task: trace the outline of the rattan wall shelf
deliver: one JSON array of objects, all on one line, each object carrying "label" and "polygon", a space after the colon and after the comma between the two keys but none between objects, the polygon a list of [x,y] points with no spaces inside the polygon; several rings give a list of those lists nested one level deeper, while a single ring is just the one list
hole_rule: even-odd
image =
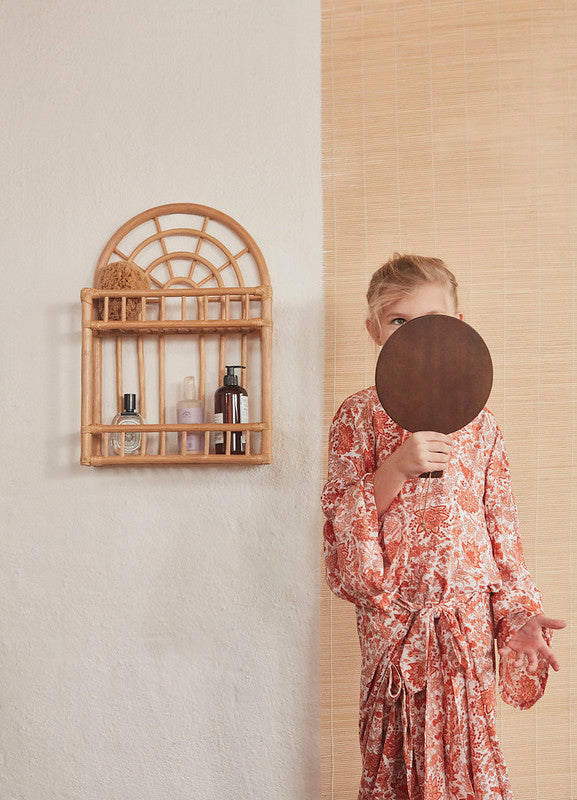
[{"label": "rattan wall shelf", "polygon": [[[151,289],[116,290],[88,288],[82,289],[82,398],[81,463],[85,465],[269,464],[272,457],[272,291],[266,263],[255,241],[235,220],[212,208],[193,204],[170,204],[149,209],[128,221],[110,238],[96,266],[95,286],[104,267],[119,261],[135,264],[149,277]],[[240,383],[249,390],[250,422],[237,425],[213,423],[213,394],[222,383],[226,364],[244,364]],[[129,428],[110,424],[114,415],[122,409],[123,393],[136,393],[143,424],[130,427],[129,431],[142,434],[139,452],[124,453],[124,433],[119,453],[111,447],[111,435]],[[199,398],[205,402],[205,424],[176,424],[177,385],[187,374],[196,374]],[[200,432],[204,445],[199,453],[186,453],[186,433]],[[231,432],[245,433],[245,454],[231,454]],[[225,433],[226,453],[214,453],[213,436],[216,431]]]}]

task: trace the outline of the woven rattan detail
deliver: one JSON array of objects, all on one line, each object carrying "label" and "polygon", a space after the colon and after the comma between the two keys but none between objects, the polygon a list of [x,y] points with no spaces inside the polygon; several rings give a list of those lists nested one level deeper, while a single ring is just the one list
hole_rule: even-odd
[{"label": "woven rattan detail", "polygon": [[[238,222],[216,209],[194,204],[168,204],[144,211],[121,226],[108,241],[97,263],[94,285],[108,288],[83,288],[82,413],[82,463],[89,465],[128,465],[218,463],[261,464],[271,462],[272,454],[272,290],[265,260],[256,242]],[[169,371],[175,339],[190,341],[190,362],[196,365],[199,397],[205,401],[205,423],[183,425],[169,419],[177,398],[168,396]],[[250,421],[235,425],[212,423],[212,391],[222,384],[226,364],[243,363],[242,384],[259,388]],[[104,409],[110,394],[105,388],[105,375],[114,371],[114,411],[121,411],[123,394],[138,385],[138,407],[146,422],[130,429],[143,435],[139,453],[111,453],[110,438],[117,428],[107,423]],[[205,444],[199,453],[186,453],[184,433],[200,433]],[[244,455],[230,453],[231,433],[242,430],[247,444]],[[213,453],[212,434],[224,431],[226,444],[224,455]],[[111,289],[110,273],[122,270],[123,288]],[[131,288],[125,288],[131,274],[144,276]],[[127,374],[132,376],[132,386],[127,387]]]}]

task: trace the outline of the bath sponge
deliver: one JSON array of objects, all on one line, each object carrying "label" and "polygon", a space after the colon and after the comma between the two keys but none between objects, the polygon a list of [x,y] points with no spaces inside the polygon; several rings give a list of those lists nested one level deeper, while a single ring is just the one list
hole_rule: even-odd
[{"label": "bath sponge", "polygon": [[[98,269],[96,273],[94,288],[104,290],[108,289],[115,290],[123,290],[134,289],[143,290],[151,288],[151,281],[144,271],[131,261],[120,261],[114,263],[110,263]],[[141,307],[140,298],[126,298],[126,320],[138,320]],[[108,311],[109,320],[121,320],[122,298],[109,298]],[[98,299],[95,303],[99,316],[104,319],[104,299]]]}]

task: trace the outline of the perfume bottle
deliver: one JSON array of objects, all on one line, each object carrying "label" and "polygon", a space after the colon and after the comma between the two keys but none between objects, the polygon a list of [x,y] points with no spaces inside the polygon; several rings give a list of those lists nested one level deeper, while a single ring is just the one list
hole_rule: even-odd
[{"label": "perfume bottle", "polygon": [[[113,425],[121,425],[125,426],[140,425],[145,422],[136,410],[136,395],[128,393],[123,395],[124,410],[115,416],[112,421]],[[130,432],[127,430],[124,437],[124,454],[127,455],[135,453],[140,449],[142,440],[142,432]],[[120,454],[122,447],[122,437],[120,432],[111,434],[111,447],[115,453]]]}]

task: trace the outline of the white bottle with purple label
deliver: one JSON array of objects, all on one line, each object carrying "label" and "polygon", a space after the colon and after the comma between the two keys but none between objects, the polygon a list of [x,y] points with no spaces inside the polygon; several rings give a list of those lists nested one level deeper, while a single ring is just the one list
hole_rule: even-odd
[{"label": "white bottle with purple label", "polygon": [[[198,398],[195,377],[189,376],[184,379],[183,390],[183,399],[177,402],[177,424],[200,424],[204,423],[204,405]],[[185,454],[198,454],[204,452],[204,434],[200,432],[179,433],[179,452],[183,453],[183,436],[186,436],[186,441],[184,447]]]}]

